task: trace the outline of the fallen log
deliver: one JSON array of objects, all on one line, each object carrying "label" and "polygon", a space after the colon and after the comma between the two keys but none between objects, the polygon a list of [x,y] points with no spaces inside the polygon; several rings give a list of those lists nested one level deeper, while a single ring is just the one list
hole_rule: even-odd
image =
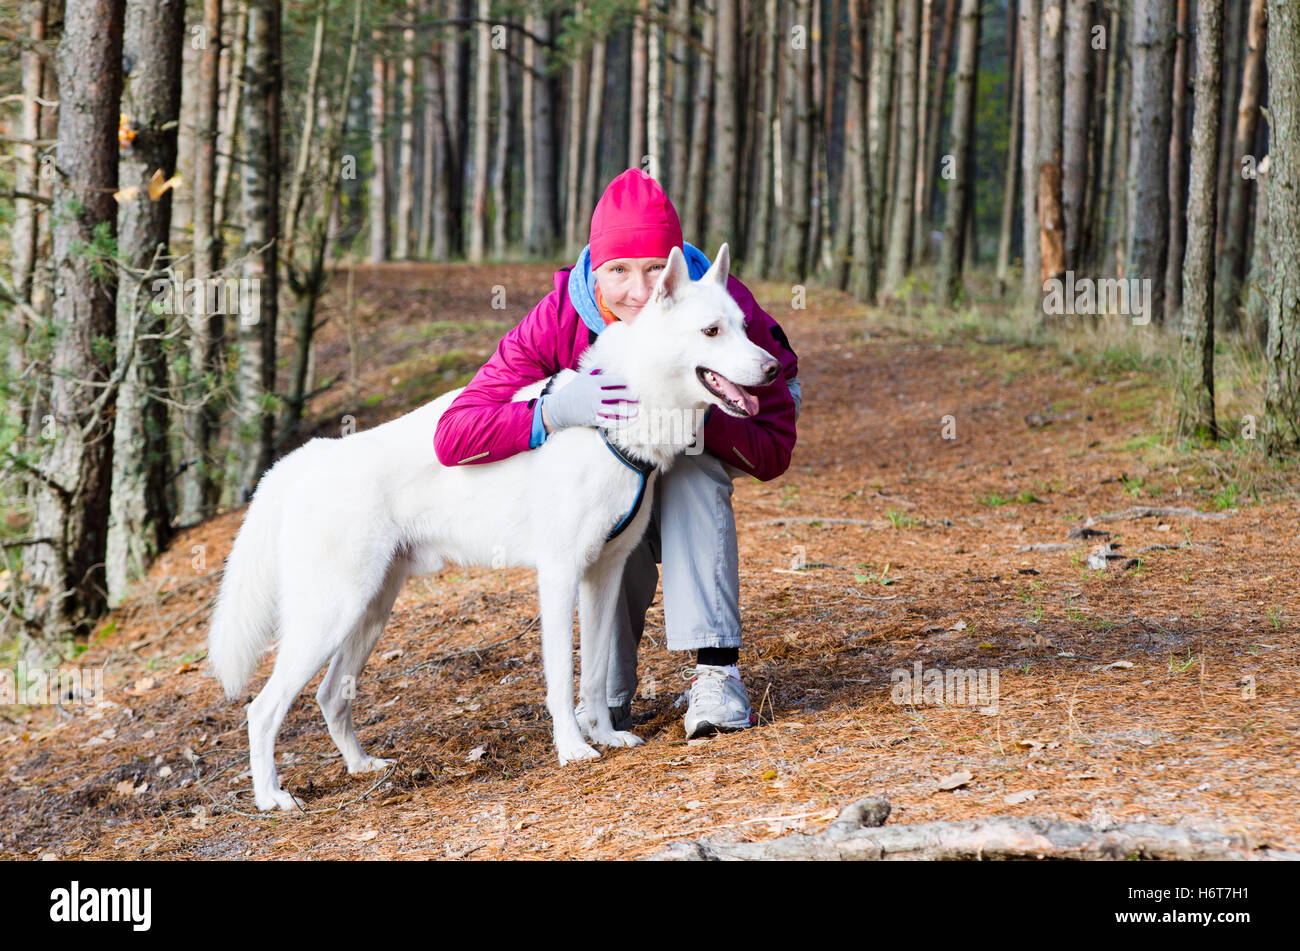
[{"label": "fallen log", "polygon": [[1211,830],[1146,823],[1099,824],[1053,821],[1040,818],[1001,818],[882,827],[891,809],[884,799],[870,798],[853,803],[823,832],[812,835],[794,834],[762,842],[716,842],[692,840],[673,843],[649,858],[657,861],[708,860],[755,861],[790,860],[1046,860],[1300,860],[1300,854],[1256,845],[1243,838]]}]

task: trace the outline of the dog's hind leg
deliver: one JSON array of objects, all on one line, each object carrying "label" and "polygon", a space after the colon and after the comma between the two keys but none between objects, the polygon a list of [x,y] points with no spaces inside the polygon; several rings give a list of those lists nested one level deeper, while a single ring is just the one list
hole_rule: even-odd
[{"label": "dog's hind leg", "polygon": [[364,610],[345,611],[340,603],[319,605],[308,614],[292,613],[283,619],[279,648],[273,672],[264,687],[248,708],[249,751],[256,805],[261,810],[279,809],[290,810],[298,807],[296,799],[280,787],[275,762],[275,742],[285,716],[300,692],[340,647],[363,616]]},{"label": "dog's hind leg", "polygon": [[574,605],[578,584],[573,565],[566,563],[544,563],[538,565],[539,602],[542,630],[542,653],[547,692],[547,706],[553,722],[553,739],[561,765],[583,759],[599,758],[599,752],[585,742],[574,713],[572,628]]},{"label": "dog's hind leg", "polygon": [[594,743],[605,746],[636,746],[644,741],[629,731],[618,731],[613,728],[607,700],[607,682],[619,589],[625,559],[610,557],[606,552],[584,572],[579,588],[580,654],[581,659],[580,692],[584,715],[580,728]]},{"label": "dog's hind leg", "polygon": [[352,710],[359,677],[389,618],[393,604],[407,576],[406,563],[399,558],[393,562],[380,590],[374,595],[361,619],[335,654],[317,692],[316,697],[331,736],[343,757],[350,774],[384,770],[392,761],[367,755],[361,747],[355,732]]}]

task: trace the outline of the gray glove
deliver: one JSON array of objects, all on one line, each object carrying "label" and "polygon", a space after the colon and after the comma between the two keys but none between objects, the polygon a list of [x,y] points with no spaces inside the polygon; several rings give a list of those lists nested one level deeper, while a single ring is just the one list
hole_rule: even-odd
[{"label": "gray glove", "polygon": [[629,392],[625,379],[621,375],[605,373],[598,369],[589,374],[581,374],[566,385],[543,397],[542,402],[544,419],[552,432],[571,426],[611,426],[634,418],[639,411],[637,399]]}]

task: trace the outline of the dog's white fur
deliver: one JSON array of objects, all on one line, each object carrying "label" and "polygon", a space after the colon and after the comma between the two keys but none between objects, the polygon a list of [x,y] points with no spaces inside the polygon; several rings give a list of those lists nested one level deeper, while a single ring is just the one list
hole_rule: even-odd
[{"label": "dog's white fur", "polygon": [[[632,504],[640,478],[609,451],[594,428],[576,427],[554,432],[540,448],[491,464],[444,467],[435,456],[432,439],[439,417],[459,392],[455,390],[390,423],[338,439],[314,439],[276,463],[261,479],[227,563],[209,636],[209,661],[230,699],[240,694],[277,629],[280,649],[272,674],[247,711],[254,798],[259,809],[294,809],[298,803],[278,782],[273,746],[285,715],[302,688],[330,661],[316,696],[329,730],[351,774],[383,769],[390,762],[364,753],[351,720],[355,686],[406,577],[438,571],[449,560],[463,564],[532,565],[538,570],[543,662],[555,745],[561,764],[600,756],[583,738],[604,746],[637,746],[640,737],[613,729],[605,696],[614,608],[626,558],[646,530],[657,472],[648,477],[644,503],[623,533],[607,544],[606,536]],[[691,283],[681,251],[674,248],[652,296],[633,323],[613,323],[584,354],[580,366],[622,374],[640,401],[636,421],[607,433],[629,455],[665,469],[696,439],[696,423],[709,403],[733,415],[744,415],[703,385],[695,368],[709,368],[744,387],[772,382],[780,368],[772,356],[746,338],[742,311],[726,291],[730,252],[724,243],[708,273]],[[582,723],[574,716],[572,622],[575,594],[579,596]],[[538,396],[544,380],[519,391],[516,401]],[[561,386],[576,374],[566,369],[554,381]],[[689,425],[662,425],[686,415]]]}]

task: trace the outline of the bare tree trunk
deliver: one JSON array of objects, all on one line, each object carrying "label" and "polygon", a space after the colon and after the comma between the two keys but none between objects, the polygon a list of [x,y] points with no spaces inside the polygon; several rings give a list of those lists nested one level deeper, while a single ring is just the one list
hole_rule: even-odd
[{"label": "bare tree trunk", "polygon": [[1010,131],[1005,176],[1004,193],[996,271],[996,296],[1001,299],[1007,291],[1013,227],[1018,167],[1019,142],[1022,124],[1020,104],[1023,86],[1022,79],[1023,57],[1017,53],[1012,71],[1012,96],[1010,110]]},{"label": "bare tree trunk", "polygon": [[[284,231],[284,246],[283,255],[286,260],[292,260],[297,241],[298,221],[304,199],[316,122],[315,112],[320,70],[324,47],[327,23],[327,8],[323,3],[317,13],[315,21],[312,52],[303,99],[303,121],[298,152],[292,177]],[[406,236],[402,235],[398,242],[405,242]]]},{"label": "bare tree trunk", "polygon": [[[685,194],[690,141],[689,100],[690,95],[688,38],[690,22],[691,0],[673,0],[671,43],[671,77],[672,95],[670,100],[671,114],[670,124],[672,145],[671,154],[671,168],[666,188],[681,201]],[[761,264],[757,272],[762,273]]]},{"label": "bare tree trunk", "polygon": [[223,232],[224,225],[230,221],[234,202],[233,167],[237,153],[237,134],[243,111],[244,76],[246,61],[248,0],[240,0],[232,32],[231,51],[229,57],[228,82],[225,109],[222,119],[222,126],[217,142],[217,153],[214,189],[214,232],[219,248],[224,252],[225,242]]},{"label": "bare tree trunk", "polygon": [[371,34],[377,51],[373,54],[371,91],[372,119],[370,132],[372,156],[372,170],[369,183],[370,259],[373,263],[389,260],[389,222],[387,200],[388,138],[386,132],[387,101],[386,96],[386,63],[382,51],[387,45],[384,31],[376,30]]},{"label": "bare tree trunk", "polygon": [[804,279],[811,231],[810,191],[812,168],[813,126],[810,42],[811,38],[811,0],[797,0],[793,8],[795,28],[803,26],[805,41],[801,44],[792,41],[787,47],[794,74],[795,144],[789,175],[787,220],[782,248],[783,256],[782,272],[789,281],[800,282]]},{"label": "bare tree trunk", "polygon": [[28,631],[44,638],[40,651],[68,645],[74,637],[89,635],[93,620],[106,609],[105,557],[110,499],[116,386],[101,385],[119,379],[113,351],[92,342],[115,339],[116,269],[101,256],[110,252],[103,241],[115,239],[119,101],[122,83],[123,0],[66,0],[63,36],[58,48],[59,107],[54,198],[51,216],[55,289],[50,339],[50,367],[58,367],[49,384],[49,411],[39,467],[21,470],[37,482],[31,538],[50,540],[27,547],[28,590],[18,597]]},{"label": "bare tree trunk", "polygon": [[1214,400],[1214,316],[1213,312],[1214,258],[1218,144],[1224,0],[1198,0],[1197,9],[1195,108],[1191,142],[1191,164],[1187,214],[1188,234],[1185,266],[1182,273],[1183,284],[1178,431],[1181,436],[1215,438],[1217,431]]},{"label": "bare tree trunk", "polygon": [[[445,113],[447,117],[449,166],[449,194],[450,256],[463,254],[465,249],[464,223],[465,189],[465,171],[467,155],[469,96],[467,92],[469,66],[471,61],[470,38],[474,35],[472,30],[453,29],[444,41],[442,66],[445,70],[444,97]],[[469,17],[475,8],[473,0],[441,0],[446,4],[449,14],[456,17]]]},{"label": "bare tree trunk", "polygon": [[1039,240],[1039,168],[1038,161],[1040,128],[1039,111],[1039,0],[1020,0],[1019,19],[1019,44],[1022,61],[1023,97],[1022,105],[1023,125],[1021,160],[1024,299],[1031,313],[1041,320],[1041,248]]},{"label": "bare tree trunk", "polygon": [[[553,251],[557,236],[555,150],[553,110],[553,89],[545,76],[548,58],[544,46],[527,38],[525,44],[524,110],[531,127],[531,136],[526,133],[525,152],[525,244],[528,257],[548,257]],[[530,13],[525,18],[525,29],[544,43],[550,40],[550,25],[547,16]]]},{"label": "bare tree trunk", "polygon": [[[38,221],[42,204],[17,196],[14,201],[14,217],[11,233],[11,269],[13,293],[24,303],[31,304],[37,251]],[[21,421],[27,417],[29,402],[20,383],[27,365],[27,344],[30,320],[24,311],[15,308],[5,320],[12,321],[16,329],[8,342],[6,372],[9,391],[7,410],[10,420]],[[44,60],[36,49],[24,49],[21,55],[23,89],[16,134],[23,139],[34,141],[40,138],[41,95],[44,78]],[[14,150],[14,188],[18,194],[36,194],[39,186],[39,151],[35,145],[17,144]],[[35,44],[45,39],[47,13],[45,0],[24,0],[21,11],[28,38]]]},{"label": "bare tree trunk", "polygon": [[[771,214],[773,202],[773,153],[777,145],[774,133],[776,102],[776,84],[779,66],[781,38],[780,19],[777,0],[764,0],[764,30],[765,63],[762,73],[763,78],[761,115],[759,120],[762,124],[758,160],[758,179],[756,193],[756,212],[752,242],[753,252],[751,256],[755,273],[766,276],[772,263],[771,246]],[[850,0],[851,5],[859,0]]]},{"label": "bare tree trunk", "polygon": [[887,297],[895,297],[909,268],[911,247],[912,203],[915,175],[917,131],[916,120],[916,87],[919,8],[915,0],[906,0],[903,5],[899,83],[899,131],[894,183],[894,207],[890,224],[890,239],[886,262],[884,293]]},{"label": "bare tree trunk", "polygon": [[237,447],[239,466],[235,501],[241,504],[251,497],[259,478],[272,462],[274,415],[270,402],[275,384],[275,350],[278,307],[279,179],[279,34],[280,6],[278,0],[249,6],[244,103],[245,150],[241,176],[245,229],[240,255],[243,259],[242,277],[255,292],[251,301],[241,300],[238,327],[239,363],[237,372],[236,431],[231,443]]},{"label": "bare tree trunk", "polygon": [[429,91],[430,108],[433,114],[433,135],[432,139],[434,187],[433,191],[432,256],[434,260],[445,261],[451,257],[453,242],[453,179],[457,173],[451,142],[451,130],[447,121],[446,76],[443,61],[452,45],[448,42],[435,45],[438,57],[430,57],[426,64],[426,87]]},{"label": "bare tree trunk", "polygon": [[118,187],[139,190],[119,203],[117,229],[119,255],[133,274],[117,288],[117,365],[126,369],[117,395],[113,442],[113,473],[105,565],[109,606],[120,604],[130,584],[140,579],[171,537],[166,491],[171,469],[166,396],[168,384],[167,362],[159,337],[167,332],[166,317],[151,307],[155,280],[166,280],[172,189],[156,193],[149,180],[157,169],[165,180],[176,170],[180,105],[184,9],[168,0],[136,0],[127,7],[122,55],[134,64],[122,92],[122,112],[132,117],[135,134],[131,148],[118,157]]},{"label": "bare tree trunk", "polygon": [[1269,204],[1269,241],[1272,251],[1272,288],[1269,300],[1267,357],[1269,366],[1265,397],[1264,428],[1266,449],[1272,458],[1293,457],[1300,451],[1300,256],[1295,253],[1300,246],[1300,103],[1300,11],[1294,2],[1276,2],[1270,10],[1267,41],[1271,143],[1267,193]]},{"label": "bare tree trunk", "polygon": [[[414,144],[415,114],[414,101],[415,75],[414,30],[409,27],[403,31],[403,54],[401,62],[401,110],[397,173],[396,226],[394,236],[394,256],[398,261],[412,258],[411,228],[414,206]],[[406,0],[406,16],[408,23],[415,18],[414,0]]]},{"label": "bare tree trunk", "polygon": [[977,86],[979,41],[981,24],[979,0],[962,0],[960,30],[950,150],[957,162],[956,177],[952,179],[945,211],[945,224],[937,277],[940,300],[949,304],[957,304],[962,290],[961,274],[966,243],[966,213],[973,195],[975,172],[973,161],[973,138],[976,90]]},{"label": "bare tree trunk", "polygon": [[[1111,192],[1110,224],[1106,246],[1109,272],[1119,278],[1125,276],[1128,188],[1117,181]],[[1129,164],[1130,101],[1132,97],[1131,65],[1127,57],[1116,56],[1115,66],[1119,73],[1119,96],[1117,103],[1118,122],[1115,139],[1115,155],[1113,167],[1118,175],[1121,168],[1126,175]]]},{"label": "bare tree trunk", "polygon": [[1118,137],[1115,132],[1124,114],[1119,97],[1119,75],[1122,71],[1123,57],[1119,55],[1119,9],[1112,9],[1110,13],[1110,21],[1106,31],[1106,95],[1101,134],[1101,166],[1097,179],[1096,211],[1093,215],[1093,245],[1092,266],[1098,270],[1104,268],[1112,223],[1110,211],[1114,189],[1113,183]]},{"label": "bare tree trunk", "polygon": [[1062,180],[1063,65],[1062,46],[1064,21],[1062,0],[1043,0],[1041,28],[1039,38],[1039,72],[1040,94],[1039,102],[1038,191],[1041,265],[1040,280],[1063,279],[1066,267]]},{"label": "bare tree trunk", "polygon": [[1151,281],[1150,318],[1155,321],[1163,320],[1164,277],[1168,243],[1168,166],[1175,7],[1166,0],[1136,0],[1132,7],[1130,140],[1127,207],[1126,278]]},{"label": "bare tree trunk", "polygon": [[1258,344],[1259,353],[1267,352],[1269,297],[1272,287],[1272,251],[1269,238],[1270,230],[1268,211],[1270,199],[1268,169],[1270,161],[1266,154],[1260,161],[1256,171],[1257,198],[1255,204],[1254,238],[1246,298],[1246,327],[1248,338]]},{"label": "bare tree trunk", "polygon": [[869,302],[875,299],[877,267],[871,236],[871,184],[874,171],[868,160],[868,120],[866,107],[868,82],[867,45],[869,39],[870,17],[865,0],[849,0],[852,53],[852,70],[849,101],[853,124],[849,145],[850,184],[852,208],[852,268],[849,285],[850,293],[859,301]]},{"label": "bare tree trunk", "polygon": [[[432,53],[434,46],[425,35],[421,34],[419,58],[420,67],[422,144],[421,159],[421,194],[418,236],[418,256],[426,261],[432,257],[435,210],[435,182],[438,171],[436,152],[440,133],[438,128],[439,116],[435,109],[433,87],[435,80],[434,61]],[[434,10],[431,0],[419,0],[419,14],[424,19],[429,19]]]},{"label": "bare tree trunk", "polygon": [[[581,250],[583,230],[580,218],[583,204],[580,198],[582,177],[583,133],[584,119],[582,105],[590,78],[587,71],[588,54],[579,54],[570,67],[567,147],[565,229],[565,257],[573,261]],[[575,8],[575,16],[578,22],[583,23],[585,16],[583,4],[579,2]]]},{"label": "bare tree trunk", "polygon": [[491,97],[492,82],[490,4],[489,0],[478,0],[477,52],[474,82],[475,96],[474,117],[472,127],[473,179],[468,258],[471,262],[481,262],[486,255],[487,233],[487,207],[489,175]]},{"label": "bare tree trunk", "polygon": [[640,8],[638,14],[633,17],[630,64],[631,74],[629,111],[630,119],[627,168],[641,168],[646,149],[647,63],[648,54],[645,15],[648,7],[647,0],[639,0]]},{"label": "bare tree trunk", "polygon": [[[220,470],[211,458],[211,443],[219,424],[219,393],[209,391],[204,374],[220,379],[224,362],[221,357],[225,321],[222,313],[198,313],[189,315],[189,370],[182,389],[183,402],[182,453],[185,460],[180,477],[177,523],[181,528],[195,524],[211,513],[216,501],[215,474]],[[204,43],[199,64],[194,191],[194,277],[201,288],[218,271],[221,253],[220,236],[215,227],[215,178],[219,91],[218,84],[223,0],[204,0]]]},{"label": "bare tree trunk", "polygon": [[811,231],[805,273],[823,272],[830,267],[831,255],[829,217],[829,194],[827,160],[827,137],[822,116],[825,109],[825,90],[823,56],[824,35],[820,27],[823,0],[813,0],[811,18],[812,26],[810,48],[811,72],[811,117],[813,132],[812,148]]},{"label": "bare tree trunk", "polygon": [[[706,243],[711,255],[723,241],[736,240],[733,234],[736,211],[738,176],[737,154],[739,109],[738,104],[738,0],[714,0],[716,7],[716,43],[713,61],[714,101],[713,113],[712,174],[707,205],[708,218]],[[816,133],[811,114],[811,66],[809,62],[807,115],[808,165],[803,174],[811,181],[813,137]],[[809,29],[806,47],[814,41],[808,4],[799,4],[804,16],[799,22]],[[810,49],[802,50],[803,59],[808,61]]]},{"label": "bare tree trunk", "polygon": [[1216,256],[1221,253],[1224,231],[1227,219],[1227,207],[1233,176],[1239,173],[1239,157],[1234,157],[1233,149],[1235,124],[1242,83],[1242,61],[1244,53],[1247,15],[1250,5],[1248,0],[1232,0],[1225,12],[1225,40],[1223,58],[1223,94],[1222,99],[1216,219],[1219,231],[1216,240]]},{"label": "bare tree trunk", "polygon": [[1165,300],[1164,319],[1171,327],[1182,306],[1183,271],[1186,240],[1188,189],[1187,99],[1190,17],[1190,0],[1178,0],[1177,35],[1174,70],[1169,165],[1170,238],[1165,275]]},{"label": "bare tree trunk", "polygon": [[607,40],[603,36],[596,39],[592,50],[590,77],[587,100],[585,136],[583,147],[581,201],[576,242],[583,247],[589,239],[587,228],[599,197],[598,190],[601,185],[599,174],[598,148],[604,120],[603,109],[605,81],[606,47]]},{"label": "bare tree trunk", "polygon": [[510,202],[509,179],[509,162],[511,139],[511,120],[513,109],[511,85],[511,61],[505,50],[497,50],[496,54],[498,101],[497,112],[496,149],[493,168],[492,196],[493,204],[493,241],[494,253],[497,258],[504,258],[508,250],[508,231]]},{"label": "bare tree trunk", "polygon": [[1241,289],[1246,258],[1250,204],[1253,192],[1253,179],[1248,177],[1244,165],[1245,157],[1253,153],[1264,72],[1267,20],[1266,0],[1251,0],[1247,34],[1247,50],[1243,70],[1240,99],[1237,106],[1228,202],[1216,278],[1216,318],[1224,329],[1235,330],[1240,326]]},{"label": "bare tree trunk", "polygon": [[920,215],[921,220],[928,223],[933,221],[933,200],[937,190],[937,170],[940,141],[939,131],[942,127],[947,81],[957,18],[957,0],[946,0],[930,102],[927,110],[934,128],[934,134],[927,134],[925,149],[921,154],[925,185],[921,192],[922,205]]},{"label": "bare tree trunk", "polygon": [[664,56],[665,39],[663,27],[658,21],[647,23],[648,38],[647,45],[648,64],[647,69],[647,137],[650,160],[647,170],[664,188],[664,177],[668,173],[667,156],[666,120],[664,105],[668,91],[665,81]]},{"label": "bare tree trunk", "polygon": [[715,7],[719,0],[700,0],[700,14],[702,22],[701,49],[695,72],[690,157],[688,165],[685,216],[681,222],[685,235],[698,237],[704,230],[706,205],[705,190],[709,156],[712,148],[710,141],[710,125],[713,84],[712,61],[715,55]]},{"label": "bare tree trunk", "polygon": [[1089,156],[1088,132],[1091,91],[1089,79],[1089,68],[1095,54],[1091,44],[1091,0],[1067,0],[1065,43],[1065,78],[1062,139],[1062,196],[1064,215],[1064,258],[1066,268],[1080,270],[1083,239],[1084,202]]},{"label": "bare tree trunk", "polygon": [[896,7],[894,0],[877,0],[874,10],[870,81],[868,100],[869,177],[872,185],[872,212],[870,222],[873,249],[872,256],[875,272],[870,282],[874,287],[883,255],[888,174],[889,154],[889,123],[894,111],[892,99],[895,45]]},{"label": "bare tree trunk", "polygon": [[[918,137],[917,154],[920,158],[916,165],[913,204],[912,245],[912,259],[918,266],[928,258],[930,221],[926,213],[923,196],[933,171],[923,163],[929,151],[929,141],[938,137],[938,130],[942,124],[942,116],[936,113],[926,114],[929,107],[930,70],[929,64],[932,29],[932,12],[933,0],[922,0],[920,52],[918,62],[918,80],[917,103],[918,112],[917,131]],[[936,126],[933,134],[928,130],[931,122]]]}]

